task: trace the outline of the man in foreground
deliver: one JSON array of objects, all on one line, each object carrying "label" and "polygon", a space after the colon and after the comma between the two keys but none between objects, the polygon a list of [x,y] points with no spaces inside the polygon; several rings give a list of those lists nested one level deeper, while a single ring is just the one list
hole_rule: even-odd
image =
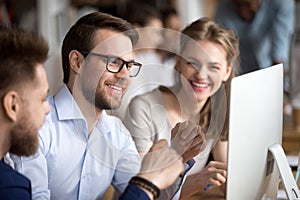
[{"label": "man in foreground", "polygon": [[31,200],[31,187],[30,180],[12,169],[9,165],[4,162],[4,156],[8,153],[12,153],[21,156],[29,156],[35,154],[39,146],[38,139],[38,131],[44,121],[45,116],[49,111],[50,107],[46,99],[49,89],[45,70],[42,65],[46,61],[48,52],[48,45],[42,38],[23,30],[0,27],[0,95],[1,99],[0,116],[0,128],[1,126],[0,136],[0,198],[8,200],[22,199]]}]

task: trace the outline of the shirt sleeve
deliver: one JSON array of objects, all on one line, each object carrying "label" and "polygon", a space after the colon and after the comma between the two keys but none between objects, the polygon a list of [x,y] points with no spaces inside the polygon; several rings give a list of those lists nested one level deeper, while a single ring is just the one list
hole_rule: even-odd
[{"label": "shirt sleeve", "polygon": [[32,199],[35,200],[49,200],[50,198],[50,191],[48,188],[48,181],[47,162],[45,157],[45,153],[47,148],[46,140],[47,139],[42,136],[50,135],[50,132],[48,128],[47,129],[47,124],[44,124],[39,133],[39,140],[40,146],[38,152],[34,155],[30,157],[20,157],[13,155],[11,156],[14,162],[16,170],[23,174],[24,175],[31,180],[32,190]]},{"label": "shirt sleeve", "polygon": [[29,179],[28,179],[22,175],[15,171],[9,166],[8,166],[1,161],[0,162],[0,199],[11,200],[21,199],[24,200],[31,200],[31,185]]},{"label": "shirt sleeve", "polygon": [[195,161],[196,160],[192,159],[184,163],[184,171],[176,180],[172,185],[165,189],[161,191],[161,194],[159,198],[158,199],[160,200],[171,199],[175,200],[180,198],[181,188],[186,178],[186,174],[188,173],[195,163]]},{"label": "shirt sleeve", "polygon": [[[293,0],[289,0],[283,1],[279,0],[276,9],[275,13],[276,13],[274,20],[274,24],[272,32],[272,57],[273,61],[277,60],[285,62],[287,62],[289,57],[289,50],[290,46],[291,38],[294,28],[295,7],[294,2]],[[288,63],[285,63],[286,67],[288,67]]]},{"label": "shirt sleeve", "polygon": [[112,185],[116,188],[118,192],[123,193],[128,184],[129,180],[139,172],[141,164],[141,161],[140,156],[137,151],[134,143],[129,132],[121,122],[119,122],[121,126],[121,132],[120,137],[124,137],[122,141],[122,147],[120,148],[119,157],[116,168],[114,176],[112,181]]},{"label": "shirt sleeve", "polygon": [[125,191],[124,192],[120,197],[119,199],[122,200],[150,200],[150,199],[146,193],[136,185],[132,184],[129,184]]}]

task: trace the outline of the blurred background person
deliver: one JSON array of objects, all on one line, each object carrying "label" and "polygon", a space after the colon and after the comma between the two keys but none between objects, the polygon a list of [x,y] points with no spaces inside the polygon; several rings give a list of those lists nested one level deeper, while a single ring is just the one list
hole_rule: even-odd
[{"label": "blurred background person", "polygon": [[300,72],[300,0],[296,0],[296,8],[295,27],[295,31],[293,35],[291,46],[290,69],[290,101],[292,110],[291,110],[293,118],[293,122],[294,126],[297,130],[300,130],[300,86],[299,82]]},{"label": "blurred background person", "polygon": [[[288,0],[284,1],[280,0],[223,0],[219,5],[216,11],[215,18],[216,22],[237,32],[240,38],[240,49],[241,57],[240,55],[241,63],[240,74],[244,74],[249,72],[268,67],[275,64],[283,63],[285,67],[285,71],[287,72],[289,67],[289,57],[291,37],[294,29],[294,19],[295,11],[294,0]],[[286,79],[286,90],[288,90],[288,82]]]},{"label": "blurred background person", "polygon": [[173,67],[175,65],[176,59],[176,54],[178,54],[179,39],[181,26],[181,21],[180,17],[175,9],[171,8],[168,8],[162,11],[161,12],[162,20],[164,29],[162,31],[162,35],[163,39],[162,42],[157,50],[157,52],[160,56],[161,62],[164,66],[169,66]]},{"label": "blurred background person", "polygon": [[160,64],[160,58],[156,51],[163,39],[162,36],[162,31],[163,25],[160,14],[155,8],[147,4],[133,1],[128,5],[127,16],[123,17],[128,20],[136,28],[139,33],[140,37],[138,42],[134,49],[134,56],[135,60],[143,65],[139,72],[138,76],[132,78],[132,82],[127,91],[124,95],[122,101],[121,105],[118,109],[113,111],[113,115],[115,115],[122,119],[124,118],[125,112],[130,101],[134,96],[150,91],[155,88],[160,84],[167,82],[163,74],[165,74],[157,69],[161,67]]},{"label": "blurred background person", "polygon": [[11,24],[11,22],[9,14],[7,7],[7,4],[5,0],[0,0],[0,25],[6,26]]},{"label": "blurred background person", "polygon": [[294,31],[295,5],[294,0],[288,0],[284,1],[280,0],[224,0],[219,5],[216,11],[215,18],[216,22],[237,32],[240,38],[240,54],[241,63],[239,73],[243,74],[267,67],[276,64],[283,63],[285,70],[285,85],[284,114],[290,114],[289,94],[290,90],[290,80],[289,72],[290,64],[289,57],[290,59],[291,38]]},{"label": "blurred background person", "polygon": [[288,0],[284,1],[278,0],[222,0],[216,10],[215,18],[216,22],[237,32],[240,38],[241,65],[240,74],[244,74],[249,72],[268,67],[274,64],[283,63],[287,71],[289,64],[289,56],[291,37],[294,30],[294,24],[295,6],[293,0]]}]

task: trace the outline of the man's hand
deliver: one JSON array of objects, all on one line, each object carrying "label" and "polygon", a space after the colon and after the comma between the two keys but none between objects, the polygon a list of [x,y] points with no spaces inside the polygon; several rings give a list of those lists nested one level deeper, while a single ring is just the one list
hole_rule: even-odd
[{"label": "man's hand", "polygon": [[151,148],[148,153],[144,156],[140,172],[137,176],[144,178],[151,182],[155,185],[161,190],[166,188],[173,184],[173,183],[179,176],[179,174],[183,172],[184,168],[181,157],[172,148],[168,147],[168,144],[166,140],[162,139],[155,143]]}]

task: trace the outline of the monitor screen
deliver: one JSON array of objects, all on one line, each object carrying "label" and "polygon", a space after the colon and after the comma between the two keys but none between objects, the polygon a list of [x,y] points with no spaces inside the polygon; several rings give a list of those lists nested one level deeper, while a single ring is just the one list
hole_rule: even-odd
[{"label": "monitor screen", "polygon": [[268,150],[268,147],[276,143],[281,144],[282,140],[283,106],[283,66],[280,64],[274,66],[243,75],[237,77],[232,80],[231,90],[229,132],[228,161],[228,173],[226,199],[231,200],[255,200],[267,198],[276,199],[279,181],[279,173],[274,160]]}]

